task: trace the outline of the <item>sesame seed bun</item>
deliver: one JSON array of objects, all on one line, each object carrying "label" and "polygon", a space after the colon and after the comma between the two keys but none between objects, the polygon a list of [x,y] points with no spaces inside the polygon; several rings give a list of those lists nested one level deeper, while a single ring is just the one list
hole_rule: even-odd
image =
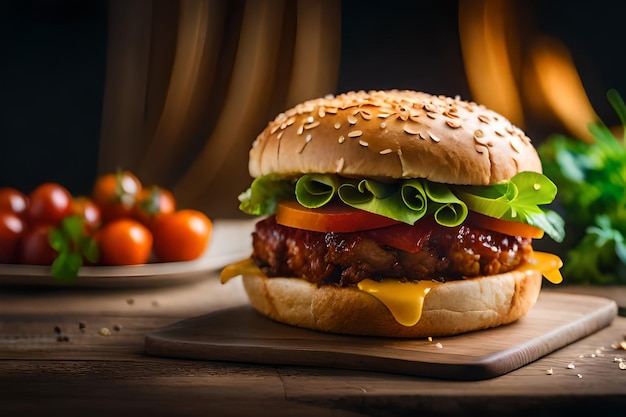
[{"label": "sesame seed bun", "polygon": [[502,274],[449,282],[432,288],[425,298],[421,318],[415,326],[404,326],[398,323],[382,302],[355,287],[319,286],[299,278],[268,278],[262,275],[244,275],[243,280],[244,286],[253,307],[262,314],[276,321],[300,327],[326,332],[347,334],[407,338],[419,338],[433,336],[448,336],[503,325],[517,320],[525,315],[536,302],[541,288],[542,274],[538,271],[521,269]]},{"label": "sesame seed bun", "polygon": [[541,172],[541,162],[529,138],[503,116],[482,106],[455,98],[436,96],[420,92],[394,90],[390,91],[353,92],[304,102],[278,115],[261,133],[250,150],[249,171],[253,177],[274,173],[290,176],[308,173],[335,173],[343,176],[396,179],[405,178],[423,178],[437,182],[455,184],[486,185],[509,179],[517,173],[523,171]]}]

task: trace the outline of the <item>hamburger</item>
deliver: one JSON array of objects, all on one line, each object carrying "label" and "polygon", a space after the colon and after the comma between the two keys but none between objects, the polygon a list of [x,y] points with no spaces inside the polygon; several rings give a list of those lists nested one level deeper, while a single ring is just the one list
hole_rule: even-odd
[{"label": "hamburger", "polygon": [[534,251],[531,243],[547,234],[556,241],[563,240],[563,220],[553,211],[540,207],[551,203],[556,195],[556,186],[542,174],[541,161],[529,138],[502,115],[470,101],[418,92],[394,90],[353,92],[306,101],[278,115],[258,136],[249,151],[249,172],[253,179],[250,188],[239,196],[241,211],[260,217],[252,234],[252,257],[222,269],[222,283],[240,275],[250,303],[259,313],[281,323],[320,331],[346,334],[412,338],[452,335],[509,324],[524,316],[535,303],[542,285],[542,276],[558,284],[562,262],[555,255]]}]

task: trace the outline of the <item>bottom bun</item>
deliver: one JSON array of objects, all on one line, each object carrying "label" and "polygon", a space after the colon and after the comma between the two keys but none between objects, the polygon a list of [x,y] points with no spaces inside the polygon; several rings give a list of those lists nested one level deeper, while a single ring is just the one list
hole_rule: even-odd
[{"label": "bottom bun", "polygon": [[482,329],[494,327],[513,322],[524,316],[536,302],[541,288],[542,272],[524,269],[496,275],[449,282],[433,287],[425,298],[421,317],[417,324],[409,327],[399,324],[384,304],[374,297],[354,287],[344,287],[325,285],[319,286],[298,278],[268,278],[262,275],[244,275],[243,284],[252,305],[260,313],[276,321],[291,325],[325,332],[358,335],[411,338],[419,338],[433,336],[449,336]]}]

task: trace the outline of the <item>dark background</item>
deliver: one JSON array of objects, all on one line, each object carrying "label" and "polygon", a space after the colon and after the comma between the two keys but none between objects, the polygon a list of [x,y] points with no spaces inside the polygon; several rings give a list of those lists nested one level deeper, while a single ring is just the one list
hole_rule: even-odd
[{"label": "dark background", "polygon": [[[27,192],[43,181],[57,181],[67,186],[74,195],[88,193],[95,179],[105,73],[107,30],[107,1],[58,0],[40,1],[0,1],[0,186],[12,186]],[[457,1],[366,1],[344,0],[342,4],[342,55],[337,91],[397,88],[406,88],[472,99],[465,80],[458,38]],[[626,95],[625,59],[626,55],[626,38],[623,27],[626,3],[604,0],[590,2],[558,0],[546,1],[529,1],[532,17],[521,23],[527,30],[552,35],[564,42],[570,49],[593,106],[606,124],[617,124],[618,120],[605,98],[607,89],[615,88]],[[535,140],[540,140],[550,132],[530,121],[525,131]],[[419,45],[419,54],[414,53],[416,41]]]}]

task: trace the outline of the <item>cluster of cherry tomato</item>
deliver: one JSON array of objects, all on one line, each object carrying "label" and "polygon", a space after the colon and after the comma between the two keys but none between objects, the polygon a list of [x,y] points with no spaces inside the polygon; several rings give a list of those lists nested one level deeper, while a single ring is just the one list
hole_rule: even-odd
[{"label": "cluster of cherry tomato", "polygon": [[98,254],[97,260],[84,261],[88,265],[136,265],[155,261],[160,262],[189,261],[200,257],[207,248],[212,230],[212,221],[200,211],[189,209],[177,210],[175,198],[170,191],[159,186],[145,187],[135,175],[127,170],[101,175],[96,179],[91,196],[74,197],[65,187],[57,183],[43,183],[27,194],[13,188],[0,188],[0,263],[15,263],[37,265],[51,265],[59,255],[51,243],[51,232],[60,227],[69,216],[82,219],[80,235],[95,242]]}]

